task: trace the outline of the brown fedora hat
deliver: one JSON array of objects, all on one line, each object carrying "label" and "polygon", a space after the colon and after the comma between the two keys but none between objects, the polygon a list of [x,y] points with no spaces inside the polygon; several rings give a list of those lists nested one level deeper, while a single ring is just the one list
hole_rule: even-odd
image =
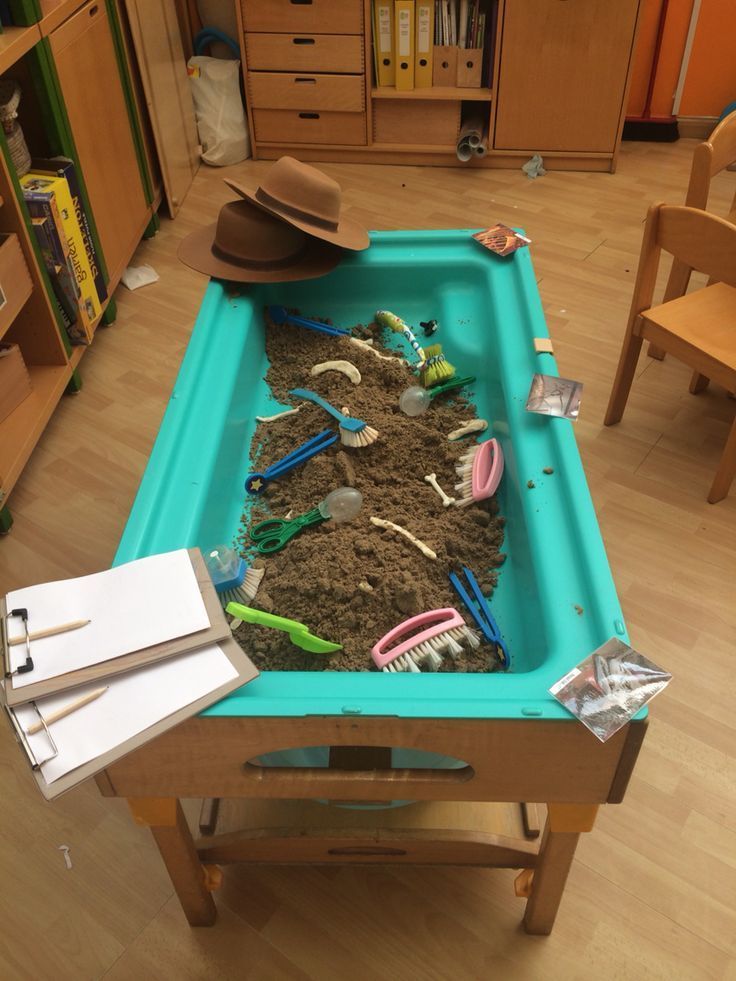
[{"label": "brown fedora hat", "polygon": [[239,199],[223,205],[216,223],[197,230],[189,235],[179,244],[178,258],[190,267],[209,276],[236,282],[275,282],[305,280],[321,276],[329,272],[339,263],[342,253],[339,248],[313,238],[246,201]]},{"label": "brown fedora hat", "polygon": [[341,190],[338,183],[317,169],[289,156],[283,156],[272,165],[260,185],[251,190],[227,178],[224,182],[244,198],[253,202],[305,232],[332,244],[356,251],[366,249],[370,244],[368,234],[358,223],[340,216]]}]

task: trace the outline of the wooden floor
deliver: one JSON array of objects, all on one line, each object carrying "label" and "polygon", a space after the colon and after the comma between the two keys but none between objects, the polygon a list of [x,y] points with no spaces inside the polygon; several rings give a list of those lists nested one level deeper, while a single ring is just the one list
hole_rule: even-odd
[{"label": "wooden floor", "polygon": [[[133,826],[123,801],[104,801],[90,784],[49,805],[42,803],[4,726],[0,728],[0,977],[7,979],[287,979],[587,979],[736,979],[736,780],[734,716],[736,698],[736,495],[713,507],[705,499],[736,405],[717,387],[695,398],[687,393],[688,371],[671,359],[659,364],[643,357],[624,421],[612,430],[601,427],[631,294],[645,209],[651,201],[683,202],[693,141],[673,145],[623,144],[617,175],[554,173],[532,182],[519,172],[324,165],[342,183],[347,212],[373,229],[471,227],[502,220],[524,227],[533,240],[532,253],[561,374],[586,382],[577,438],[633,642],[674,674],[674,682],[654,706],[649,733],[625,804],[603,809],[596,831],[581,842],[553,936],[530,939],[519,928],[523,902],[514,898],[511,872],[440,869],[235,869],[227,872],[215,930],[189,930],[147,831]],[[220,178],[227,173],[253,180],[269,165],[249,163],[226,171],[202,170],[175,224],[166,221],[155,240],[142,244],[135,260],[155,266],[161,282],[135,293],[118,291],[118,323],[100,333],[82,363],[83,391],[63,400],[10,500],[16,525],[0,545],[0,592],[35,581],[94,572],[110,565],[207,284],[175,260],[177,243],[189,230],[213,218],[229,195]],[[725,214],[733,196],[733,174],[716,178],[711,208]],[[61,844],[69,845],[73,869],[65,869]]]}]

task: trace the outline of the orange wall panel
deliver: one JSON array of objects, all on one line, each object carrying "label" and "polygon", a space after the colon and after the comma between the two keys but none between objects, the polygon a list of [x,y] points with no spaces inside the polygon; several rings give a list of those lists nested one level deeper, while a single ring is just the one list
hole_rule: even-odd
[{"label": "orange wall panel", "polygon": [[702,0],[700,12],[679,112],[680,116],[718,116],[728,103],[736,100],[736,4],[730,0]]},{"label": "orange wall panel", "polygon": [[[659,62],[650,111],[652,118],[671,116],[674,95],[679,75],[693,4],[693,0],[670,0],[668,8]],[[639,116],[643,113],[654,51],[662,0],[642,0],[639,31],[632,70],[632,77],[627,112],[627,116]]]}]

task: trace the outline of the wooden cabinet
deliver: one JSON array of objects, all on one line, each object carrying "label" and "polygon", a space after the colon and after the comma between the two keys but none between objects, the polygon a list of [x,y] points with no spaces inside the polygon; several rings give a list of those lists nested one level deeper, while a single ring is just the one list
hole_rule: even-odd
[{"label": "wooden cabinet", "polygon": [[[372,0],[235,0],[244,41],[243,65],[254,158],[274,159],[289,152],[304,160],[414,164],[483,168],[519,168],[535,153],[543,153],[546,169],[614,170],[634,42],[641,0],[499,0],[482,5],[497,17],[485,36],[489,47],[477,49],[434,48],[433,86],[406,91],[378,85],[374,75]],[[487,137],[487,152],[461,163],[454,152],[458,123],[479,121]],[[358,122],[346,115],[359,110],[366,120],[366,139],[358,140]]]},{"label": "wooden cabinet", "polygon": [[505,5],[497,98],[498,104],[495,128],[494,148],[502,150],[526,150],[543,153],[551,151],[613,153],[618,137],[639,0],[509,0]]},{"label": "wooden cabinet", "polygon": [[150,211],[145,196],[117,61],[106,6],[98,0],[91,0],[50,35],[52,52],[65,104],[110,280],[116,284],[137,245],[150,218]]}]

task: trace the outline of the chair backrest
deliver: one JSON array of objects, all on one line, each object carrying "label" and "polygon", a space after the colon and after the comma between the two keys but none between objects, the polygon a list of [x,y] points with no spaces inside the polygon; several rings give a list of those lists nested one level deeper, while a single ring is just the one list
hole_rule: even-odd
[{"label": "chair backrest", "polygon": [[704,273],[715,280],[736,286],[736,226],[726,220],[697,208],[659,205],[656,239],[659,246],[692,269]]},{"label": "chair backrest", "polygon": [[[689,184],[685,202],[687,206],[706,210],[712,177],[736,161],[736,110],[723,119],[714,130],[707,141],[699,144],[694,151]],[[732,216],[736,208],[736,196],[731,211]]]},{"label": "chair backrest", "polygon": [[[661,250],[671,254],[689,278],[692,269],[709,275],[712,281],[720,281],[736,287],[736,225],[702,210],[683,206],[669,206],[661,203],[650,206],[646,220],[631,310],[632,318],[651,306],[655,287]],[[664,302],[676,298],[665,293]]]}]

